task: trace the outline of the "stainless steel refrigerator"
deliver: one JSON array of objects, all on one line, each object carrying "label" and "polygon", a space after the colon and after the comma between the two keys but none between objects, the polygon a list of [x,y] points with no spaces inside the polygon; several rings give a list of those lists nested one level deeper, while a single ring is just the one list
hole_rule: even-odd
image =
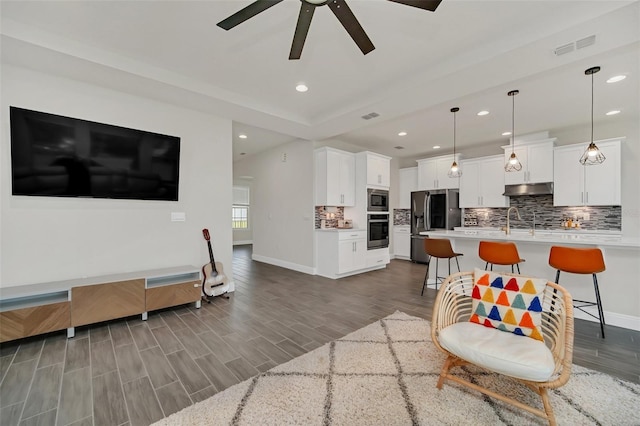
[{"label": "stainless steel refrigerator", "polygon": [[442,189],[440,190],[418,191],[411,193],[411,260],[420,263],[427,263],[427,256],[424,251],[424,238],[428,237],[419,233],[434,230],[450,230],[461,225],[461,210],[459,206],[459,189]]}]

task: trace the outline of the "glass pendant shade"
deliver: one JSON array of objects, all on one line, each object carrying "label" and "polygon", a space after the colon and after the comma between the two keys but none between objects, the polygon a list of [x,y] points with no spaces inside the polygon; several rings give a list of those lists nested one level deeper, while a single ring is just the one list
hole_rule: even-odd
[{"label": "glass pendant shade", "polygon": [[520,92],[518,90],[514,90],[507,93],[512,99],[512,124],[511,141],[511,145],[512,151],[509,159],[505,165],[503,169],[507,172],[516,172],[522,170],[522,164],[518,159],[514,149],[515,133],[514,125],[515,107],[515,101],[514,97]]},{"label": "glass pendant shade", "polygon": [[450,110],[453,114],[454,119],[453,132],[453,153],[454,159],[448,174],[449,178],[458,178],[462,175],[462,171],[456,161],[455,156],[456,126],[456,113],[460,109],[457,107],[455,107]]},{"label": "glass pendant shade", "polygon": [[593,117],[594,113],[594,91],[593,74],[594,74],[600,71],[600,67],[596,66],[585,70],[585,75],[591,75],[591,141],[587,148],[579,160],[582,165],[595,165],[603,163],[606,159],[603,153],[599,149],[594,142],[594,134],[593,130],[594,126],[594,121]]}]

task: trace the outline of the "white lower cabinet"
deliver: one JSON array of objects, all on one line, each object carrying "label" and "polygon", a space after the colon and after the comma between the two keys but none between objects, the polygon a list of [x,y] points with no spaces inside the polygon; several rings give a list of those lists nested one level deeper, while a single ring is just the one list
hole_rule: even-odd
[{"label": "white lower cabinet", "polygon": [[367,265],[367,261],[366,257],[367,249],[366,233],[363,231],[358,231],[360,232],[339,233],[338,254],[338,274],[341,274],[350,272],[365,268]]},{"label": "white lower cabinet", "polygon": [[395,258],[404,259],[410,259],[410,249],[411,239],[410,226],[404,227],[398,227],[394,228],[394,239],[393,243],[394,255]]},{"label": "white lower cabinet", "polygon": [[367,234],[366,230],[355,229],[357,230],[320,230],[316,231],[316,274],[330,278],[337,278],[348,275],[357,271],[367,268]]}]

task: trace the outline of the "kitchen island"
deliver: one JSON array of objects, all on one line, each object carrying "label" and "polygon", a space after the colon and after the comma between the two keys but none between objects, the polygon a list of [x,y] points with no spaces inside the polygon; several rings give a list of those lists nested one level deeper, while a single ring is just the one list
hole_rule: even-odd
[{"label": "kitchen island", "polygon": [[[429,231],[420,233],[435,238],[449,238],[455,251],[465,255],[459,258],[461,271],[470,271],[476,267],[484,269],[485,262],[478,257],[479,240],[500,241],[510,241],[516,244],[521,257],[526,261],[520,264],[521,275],[545,278],[551,281],[555,280],[556,270],[548,264],[550,247],[554,245],[581,247],[597,247],[602,250],[607,270],[597,275],[605,316],[606,324],[640,331],[640,238],[630,238],[614,232],[573,230],[569,231],[536,231],[532,234],[530,230],[512,229],[509,235],[497,229],[460,229],[446,231]],[[595,300],[591,276],[561,273],[560,284],[568,290],[575,299]],[[593,321],[597,320],[575,309],[574,317]],[[494,265],[494,271],[510,271],[510,267]],[[597,310],[593,307],[595,315]]]}]

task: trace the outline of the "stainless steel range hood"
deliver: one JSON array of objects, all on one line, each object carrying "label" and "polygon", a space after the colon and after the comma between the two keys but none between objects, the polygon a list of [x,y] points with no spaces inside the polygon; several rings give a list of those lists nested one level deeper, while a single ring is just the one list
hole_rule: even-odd
[{"label": "stainless steel range hood", "polygon": [[553,182],[548,182],[546,183],[525,184],[509,185],[505,185],[505,189],[504,196],[512,196],[535,195],[546,195],[553,194]]}]

